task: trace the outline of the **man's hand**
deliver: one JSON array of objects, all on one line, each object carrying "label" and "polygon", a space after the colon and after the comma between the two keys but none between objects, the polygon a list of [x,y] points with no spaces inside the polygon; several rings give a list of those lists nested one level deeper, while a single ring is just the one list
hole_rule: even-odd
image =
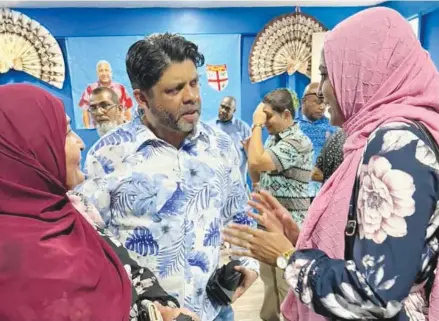
[{"label": "man's hand", "polygon": [[266,114],[264,111],[265,104],[264,103],[260,103],[257,107],[253,115],[253,124],[256,124],[265,125],[267,118]]},{"label": "man's hand", "polygon": [[258,273],[250,269],[246,268],[242,266],[236,266],[235,269],[240,272],[244,274],[244,279],[241,285],[236,289],[234,294],[232,298],[232,303],[234,302],[245,293],[250,286],[256,281],[258,277]]}]

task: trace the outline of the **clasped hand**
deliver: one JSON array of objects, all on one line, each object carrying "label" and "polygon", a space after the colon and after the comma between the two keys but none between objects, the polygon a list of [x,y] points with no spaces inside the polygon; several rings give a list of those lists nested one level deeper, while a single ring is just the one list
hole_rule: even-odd
[{"label": "clasped hand", "polygon": [[247,214],[255,220],[267,230],[256,229],[246,225],[234,224],[230,224],[224,231],[224,240],[241,248],[232,250],[233,255],[252,257],[275,267],[277,258],[283,253],[292,249],[296,243],[299,233],[299,228],[292,218],[290,214],[275,198],[265,191],[258,193],[252,193],[253,200],[249,201],[249,205],[258,211],[259,214],[249,213]]}]

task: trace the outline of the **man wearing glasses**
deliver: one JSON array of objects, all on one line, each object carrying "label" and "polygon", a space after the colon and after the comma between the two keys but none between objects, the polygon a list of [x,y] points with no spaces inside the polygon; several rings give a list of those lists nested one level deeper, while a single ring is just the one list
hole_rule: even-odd
[{"label": "man wearing glasses", "polygon": [[[314,151],[313,162],[314,167],[318,157],[328,137],[332,135],[336,130],[336,128],[330,125],[329,120],[325,115],[325,105],[322,98],[317,95],[319,83],[311,83],[306,88],[302,100],[301,112],[299,114],[297,120],[302,131],[312,142]],[[311,203],[321,188],[321,182],[311,181],[308,186],[309,190],[309,195]]]},{"label": "man wearing glasses", "polygon": [[96,66],[96,72],[98,80],[88,85],[82,94],[78,105],[81,109],[83,114],[83,120],[84,128],[91,129],[95,128],[95,124],[92,117],[90,110],[89,112],[90,101],[90,97],[93,90],[100,87],[106,87],[112,89],[117,95],[120,103],[124,111],[126,121],[131,119],[131,107],[133,106],[133,102],[126,89],[122,84],[118,83],[113,80],[112,70],[111,66],[109,62],[105,60],[100,60]]},{"label": "man wearing glasses", "polygon": [[124,123],[124,113],[123,108],[119,101],[118,95],[111,88],[105,87],[98,87],[92,91],[90,98],[89,109],[88,109],[91,115],[91,117],[96,126],[97,131],[100,137],[104,136],[107,133],[123,123]]}]

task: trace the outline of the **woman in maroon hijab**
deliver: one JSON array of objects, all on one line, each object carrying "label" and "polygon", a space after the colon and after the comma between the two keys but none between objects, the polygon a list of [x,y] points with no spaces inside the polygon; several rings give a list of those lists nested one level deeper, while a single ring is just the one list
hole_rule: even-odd
[{"label": "woman in maroon hijab", "polygon": [[[159,286],[151,272],[143,269],[130,259],[122,247],[117,245],[107,236],[99,234],[92,225],[75,208],[66,195],[67,191],[83,181],[84,177],[80,169],[80,151],[84,146],[79,137],[71,130],[61,101],[40,88],[22,84],[0,86],[0,321],[108,321],[149,320],[145,315],[141,316],[139,312],[145,301],[150,300],[165,304],[169,300],[173,301]],[[146,275],[154,282],[147,291],[135,291],[121,260],[134,279],[140,280]],[[177,315],[183,310],[166,308],[160,305],[161,314]],[[132,309],[131,304],[137,305]]]},{"label": "woman in maroon hijab", "polygon": [[[131,301],[131,283],[124,268],[109,245],[103,241],[93,228],[75,209],[66,196],[68,186],[83,178],[79,168],[80,157],[74,157],[75,141],[79,141],[76,135],[70,132],[62,102],[39,88],[27,85],[8,85],[0,87],[0,287],[0,320],[23,321],[111,321],[128,320]],[[72,165],[77,168],[67,174],[66,168],[72,169]],[[78,149],[82,144],[76,143]]]}]

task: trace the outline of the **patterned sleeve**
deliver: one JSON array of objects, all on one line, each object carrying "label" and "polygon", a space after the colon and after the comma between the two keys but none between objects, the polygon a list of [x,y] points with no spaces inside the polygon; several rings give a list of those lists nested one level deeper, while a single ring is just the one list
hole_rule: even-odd
[{"label": "patterned sleeve", "polygon": [[[438,249],[436,237],[432,243],[432,232],[428,233],[427,227],[436,229],[434,217],[437,199],[436,188],[439,182],[437,175],[432,167],[438,168],[438,164],[426,139],[416,127],[402,124],[398,127],[387,126],[377,131],[370,140],[365,152],[359,178],[360,186],[357,204],[357,213],[358,227],[353,250],[353,260],[348,261],[331,259],[322,251],[315,249],[297,251],[292,257],[286,272],[286,278],[299,299],[317,313],[329,317],[335,317],[347,320],[391,319],[397,315],[414,313],[408,307],[416,304],[407,304],[412,298],[413,290],[421,289],[424,282],[431,277],[433,262]],[[422,313],[423,304],[420,305],[418,313]]]},{"label": "patterned sleeve", "polygon": [[105,166],[111,163],[111,161],[105,157],[99,156],[99,151],[97,152],[92,148],[87,155],[85,163],[85,171],[87,180],[75,189],[75,191],[85,196],[97,209],[104,221],[106,226],[108,226],[111,219],[110,204],[110,193],[107,175],[112,170],[111,166]]},{"label": "patterned sleeve", "polygon": [[[257,227],[256,221],[249,217],[247,214],[250,209],[247,203],[249,199],[247,192],[244,186],[239,168],[240,161],[236,150],[231,142],[230,155],[230,159],[231,169],[229,189],[227,192],[227,197],[226,206],[223,207],[222,212],[224,219],[224,225],[225,225],[231,222],[238,224],[242,224],[249,225],[255,228]],[[243,266],[245,266],[259,273],[259,264],[257,260],[247,257],[239,258]],[[238,259],[237,257],[232,259]]]},{"label": "patterned sleeve", "polygon": [[275,165],[278,172],[282,172],[294,167],[299,167],[300,169],[303,165],[303,159],[309,155],[312,151],[312,145],[295,139],[285,138],[287,139],[283,139],[268,149],[267,152],[270,156]]}]

